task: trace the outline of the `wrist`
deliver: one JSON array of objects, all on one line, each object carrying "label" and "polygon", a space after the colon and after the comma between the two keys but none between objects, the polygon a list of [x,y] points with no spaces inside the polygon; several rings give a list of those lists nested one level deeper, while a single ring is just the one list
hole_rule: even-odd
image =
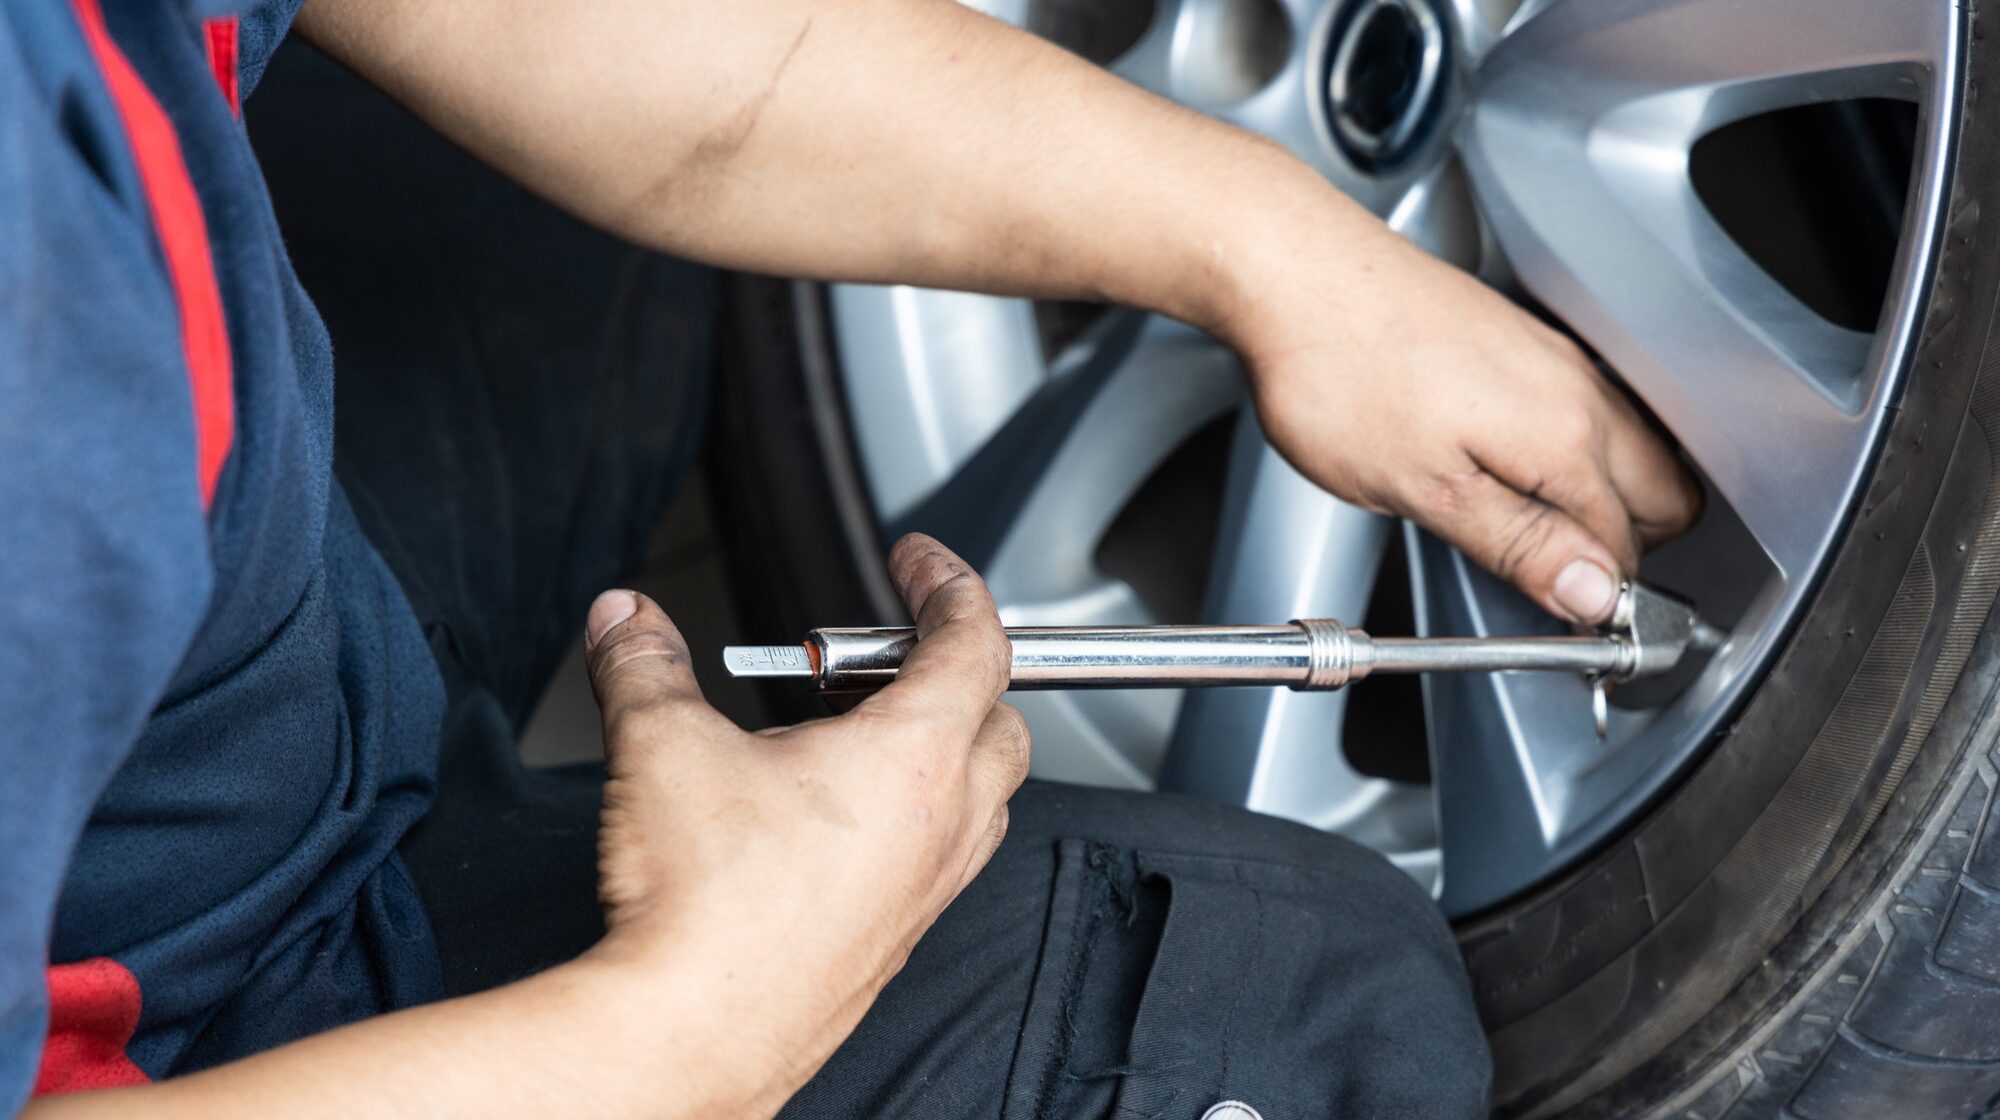
[{"label": "wrist", "polygon": [[705,987],[697,970],[668,963],[660,953],[634,953],[609,940],[576,959],[534,977],[528,983],[556,986],[568,994],[564,1002],[577,1011],[567,1019],[576,1050],[591,1063],[594,1082],[607,1099],[628,1102],[634,1107],[612,1111],[666,1118],[773,1116],[795,1086],[783,1081],[754,1050],[755,1027]]},{"label": "wrist", "polygon": [[1216,214],[1219,223],[1209,241],[1216,265],[1212,280],[1194,295],[1198,302],[1186,320],[1231,346],[1243,357],[1249,375],[1283,364],[1270,360],[1293,347],[1344,329],[1340,321],[1356,310],[1379,280],[1377,264],[1403,244],[1382,222],[1288,153],[1274,151],[1269,165],[1248,168],[1242,178],[1258,187],[1241,193],[1243,204]]},{"label": "wrist", "polygon": [[772,1116],[799,1089],[844,1035],[825,1039],[800,993],[772,989],[766,969],[746,968],[739,952],[715,939],[671,925],[643,929],[630,922],[615,927],[597,946],[556,970],[571,973],[570,982],[588,989],[598,1012],[591,1016],[592,1039],[602,1043],[602,1055],[638,1073],[652,1101],[658,1102],[662,1085],[673,1085],[674,1116]]}]

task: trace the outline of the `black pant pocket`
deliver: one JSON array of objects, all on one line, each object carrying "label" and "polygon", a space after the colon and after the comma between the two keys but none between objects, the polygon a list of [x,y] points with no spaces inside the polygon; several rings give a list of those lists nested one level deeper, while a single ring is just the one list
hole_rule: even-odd
[{"label": "black pant pocket", "polygon": [[1062,843],[1047,932],[1002,1115],[1004,1120],[1198,1120],[1222,1101],[1240,1101],[1270,1120],[1345,1117],[1379,1120],[1440,1120],[1484,1114],[1489,1064],[1454,947],[1429,902],[1408,884],[1377,872],[1354,874],[1357,854],[1340,851],[1323,866],[1127,850],[1098,844]]},{"label": "black pant pocket", "polygon": [[1058,845],[1058,864],[1044,945],[1008,1087],[1003,1120],[1200,1117],[1227,1073],[1229,1032],[1235,1006],[1243,994],[1244,974],[1257,954],[1254,892],[1240,883],[1180,872],[1179,861],[1081,841],[1064,841]]}]

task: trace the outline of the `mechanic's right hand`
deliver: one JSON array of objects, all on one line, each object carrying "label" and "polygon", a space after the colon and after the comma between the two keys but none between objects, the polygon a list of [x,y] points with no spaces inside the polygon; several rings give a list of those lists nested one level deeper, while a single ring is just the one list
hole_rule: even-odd
[{"label": "mechanic's right hand", "polygon": [[1248,360],[1261,419],[1272,444],[1308,477],[1353,504],[1415,521],[1515,585],[1553,614],[1572,623],[1597,624],[1611,615],[1619,579],[1636,574],[1641,551],[1687,529],[1699,514],[1702,492],[1671,448],[1572,340],[1539,322],[1484,285],[1363,216],[1342,232],[1339,251],[1287,252],[1284,282],[1256,286],[1259,293],[1284,292],[1286,299],[1265,298],[1232,319],[1232,340]]},{"label": "mechanic's right hand", "polygon": [[[834,1051],[935,918],[984,865],[1005,834],[1008,799],[1025,777],[1031,743],[1020,713],[998,700],[1009,678],[1010,646],[983,582],[965,563],[928,536],[900,540],[889,554],[890,575],[916,620],[920,639],[895,681],[841,716],[755,734],[743,731],[705,702],[691,671],[687,644],[655,602],[629,591],[606,591],[590,609],[585,632],[589,667],[603,716],[609,766],[598,861],[609,932],[597,955],[641,962],[705,963],[702,972],[729,989],[729,1007],[763,1009],[712,1028],[739,1034],[769,1068],[704,1071],[717,1078],[771,1078],[756,1096],[774,1111]],[[702,1009],[690,1006],[683,1019],[699,1025]]]}]

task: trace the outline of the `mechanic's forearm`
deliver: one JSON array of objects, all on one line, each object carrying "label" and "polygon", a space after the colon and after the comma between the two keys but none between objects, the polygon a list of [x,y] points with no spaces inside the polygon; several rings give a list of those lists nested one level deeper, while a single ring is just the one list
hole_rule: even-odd
[{"label": "mechanic's forearm", "polygon": [[1279,263],[1380,230],[1378,224],[1278,147],[1152,96],[1051,45],[947,0],[592,0],[556,5],[529,0],[311,0],[299,23],[307,35],[490,162],[571,210],[622,235],[667,251],[738,268],[820,278],[904,282],[1022,294],[1098,298],[1152,308],[1219,330]]},{"label": "mechanic's forearm", "polygon": [[[699,1118],[770,1115],[797,1086],[777,1079],[774,1062],[720,1052],[739,1043],[716,1025],[726,1010],[702,1001],[716,992],[685,991],[635,976],[626,967],[587,956],[529,979],[488,992],[371,1019],[200,1073],[145,1086],[37,1098],[23,1115],[25,1120],[90,1120],[115,1118],[245,1120],[375,1117],[426,1120],[442,1117]],[[674,1014],[674,1007],[707,1009],[701,1014]],[[754,1084],[757,1073],[772,1073],[772,1084]]]}]

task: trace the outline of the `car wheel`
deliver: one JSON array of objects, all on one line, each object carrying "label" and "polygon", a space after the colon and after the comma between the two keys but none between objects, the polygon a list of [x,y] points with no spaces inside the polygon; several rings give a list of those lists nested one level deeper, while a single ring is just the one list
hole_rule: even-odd
[{"label": "car wheel", "polygon": [[[1043,776],[1195,793],[1337,830],[1373,846],[1432,888],[1459,930],[1496,1056],[1498,1108],[1507,1115],[1908,1117],[1985,1115],[2000,1099],[2000,837],[1989,836],[2000,654],[1988,633],[2000,572],[2000,361],[1986,358],[1999,269],[2000,149],[1978,94],[2000,74],[1983,12],[1940,0],[998,0],[989,7],[1161,93],[1277,139],[1407,235],[1575,332],[1678,439],[1709,493],[1702,523],[1646,560],[1645,578],[1695,599],[1731,636],[1711,658],[1617,695],[1608,738],[1598,740],[1581,680],[1532,674],[1365,682],[1348,694],[1244,690],[1022,694]],[[1553,621],[1430,536],[1342,504],[1299,478],[1261,439],[1227,350],[1177,323],[1116,309],[922,290],[737,280],[714,469],[750,622],[778,633],[895,616],[878,557],[900,531],[930,530],[983,569],[1009,622],[1272,621],[1327,614],[1385,633],[1554,633]]]}]

